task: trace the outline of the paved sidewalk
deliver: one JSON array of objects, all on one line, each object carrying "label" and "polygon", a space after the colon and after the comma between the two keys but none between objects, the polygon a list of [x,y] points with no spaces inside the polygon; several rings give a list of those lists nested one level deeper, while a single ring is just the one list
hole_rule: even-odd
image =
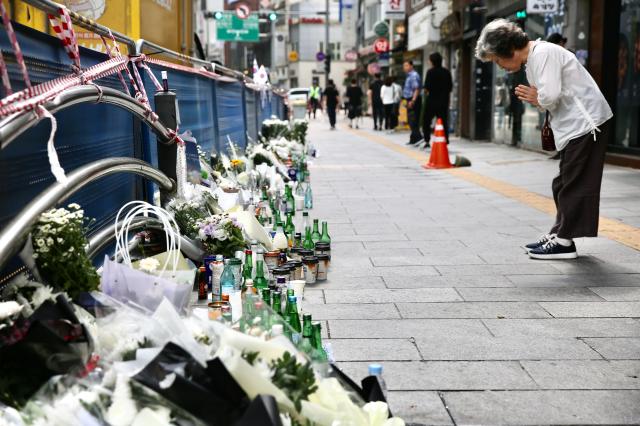
[{"label": "paved sidewalk", "polygon": [[[311,124],[310,137],[321,153],[312,170],[315,204],[312,216],[330,221],[333,259],[329,282],[306,289],[304,308],[325,323],[339,365],[355,378],[365,377],[369,361],[382,362],[392,410],[410,423],[430,425],[473,424],[640,424],[640,251],[606,238],[577,240],[580,259],[572,261],[532,261],[520,247],[548,229],[554,219],[548,214],[445,171],[427,171],[421,168],[417,151],[409,155],[403,144],[406,135],[388,135],[367,130],[350,131],[342,121],[333,133],[321,119]],[[543,155],[498,145],[452,141],[451,151],[465,154],[474,164],[469,170],[546,196],[558,164]],[[639,171],[607,166],[603,192],[603,215],[635,227],[640,226]]]}]

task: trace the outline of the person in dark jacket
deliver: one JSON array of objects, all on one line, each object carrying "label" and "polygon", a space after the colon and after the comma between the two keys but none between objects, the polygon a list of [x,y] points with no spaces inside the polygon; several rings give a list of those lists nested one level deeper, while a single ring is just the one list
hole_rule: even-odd
[{"label": "person in dark jacket", "polygon": [[333,80],[329,80],[328,85],[323,94],[324,103],[329,119],[331,130],[335,130],[336,120],[336,109],[340,102],[340,98],[338,90],[336,88]]},{"label": "person in dark jacket", "polygon": [[426,105],[424,113],[423,132],[427,141],[427,146],[429,146],[427,135],[432,135],[432,122],[434,118],[441,118],[443,123],[447,143],[449,143],[448,115],[450,94],[453,88],[452,77],[450,71],[442,67],[443,58],[437,51],[428,56],[431,66],[426,75],[424,85],[424,91],[426,95]]},{"label": "person in dark jacket", "polygon": [[381,74],[377,73],[375,76],[375,80],[370,84],[371,98],[372,108],[372,112],[374,124],[374,130],[383,130],[384,109],[384,105],[382,101],[380,93],[383,85],[383,82],[381,78]]}]

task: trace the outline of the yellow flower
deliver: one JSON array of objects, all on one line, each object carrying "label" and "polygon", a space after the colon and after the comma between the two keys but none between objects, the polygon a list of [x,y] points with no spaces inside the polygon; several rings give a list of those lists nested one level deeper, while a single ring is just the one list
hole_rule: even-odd
[{"label": "yellow flower", "polygon": [[239,159],[232,159],[231,162],[234,167],[238,166],[243,164],[243,161]]}]

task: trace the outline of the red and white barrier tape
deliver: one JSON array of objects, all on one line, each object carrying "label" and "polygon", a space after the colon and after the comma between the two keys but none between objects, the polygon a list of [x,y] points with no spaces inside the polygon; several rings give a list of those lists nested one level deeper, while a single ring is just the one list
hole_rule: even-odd
[{"label": "red and white barrier tape", "polygon": [[58,9],[59,18],[49,13],[48,17],[52,27],[57,36],[61,41],[69,57],[74,63],[78,70],[81,70],[79,50],[76,37],[73,28],[72,21],[65,7],[62,7]]},{"label": "red and white barrier tape", "polygon": [[19,67],[25,84],[28,89],[31,89],[31,84],[30,80],[22,52],[18,42],[17,37],[13,28],[10,18],[4,5],[0,4],[0,10],[2,17],[2,19],[5,29],[6,30]]},{"label": "red and white barrier tape", "polygon": [[[117,76],[121,83],[124,91],[126,94],[130,96],[130,92],[126,82],[123,77],[121,72],[117,72]],[[107,53],[110,58],[112,58],[116,56],[116,55],[112,53],[111,49],[103,35],[101,38],[105,47]],[[118,48],[117,50],[117,43],[115,46],[118,54],[120,57],[120,53]]]},{"label": "red and white barrier tape", "polygon": [[102,78],[124,70],[127,66],[129,59],[123,56],[114,58],[88,68],[78,75],[68,75],[34,86],[30,92],[26,89],[22,91],[0,100],[0,117],[6,116],[20,112],[33,110],[38,106],[43,104],[69,88],[76,86]]}]

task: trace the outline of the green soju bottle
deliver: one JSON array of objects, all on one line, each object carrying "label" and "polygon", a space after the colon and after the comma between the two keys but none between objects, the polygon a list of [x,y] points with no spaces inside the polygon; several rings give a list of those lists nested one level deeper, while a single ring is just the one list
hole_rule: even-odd
[{"label": "green soju bottle", "polygon": [[303,243],[303,248],[309,250],[314,250],[315,248],[315,244],[312,238],[312,232],[310,227],[307,227],[305,231],[305,237]]},{"label": "green soju bottle", "polygon": [[284,229],[285,233],[287,236],[290,248],[293,247],[294,243],[295,235],[295,226],[293,222],[293,212],[288,212],[287,215],[286,223]]},{"label": "green soju bottle", "polygon": [[264,261],[258,260],[256,264],[256,275],[253,281],[255,287],[257,291],[261,291],[265,288],[268,288],[268,282],[265,276],[264,271]]},{"label": "green soju bottle", "polygon": [[314,358],[320,361],[327,361],[327,356],[325,351],[322,345],[321,330],[321,323],[316,321],[312,323],[313,337],[312,341],[315,349]]},{"label": "green soju bottle", "polygon": [[295,296],[289,296],[288,300],[287,309],[287,321],[293,330],[292,333],[292,340],[294,344],[298,344],[301,339],[302,330]]},{"label": "green soju bottle", "polygon": [[271,290],[268,288],[263,288],[261,291],[262,299],[266,307],[267,306],[271,306]]},{"label": "green soju bottle", "polygon": [[245,262],[243,266],[243,271],[242,275],[243,279],[242,278],[243,284],[243,290],[245,289],[246,283],[247,280],[252,279],[253,259],[252,251],[250,250],[245,250]]},{"label": "green soju bottle", "polygon": [[319,220],[314,218],[313,223],[313,231],[311,235],[311,238],[313,242],[315,248],[315,243],[319,242],[321,238],[321,235],[319,231]]},{"label": "green soju bottle", "polygon": [[312,357],[314,356],[315,348],[313,344],[313,332],[311,318],[311,314],[303,314],[302,340],[300,345],[300,349]]},{"label": "green soju bottle", "polygon": [[320,242],[327,243],[331,244],[331,239],[328,232],[328,223],[325,221],[323,221],[322,224],[322,232],[320,240]]},{"label": "green soju bottle", "polygon": [[285,213],[295,212],[295,201],[291,187],[291,186],[287,185],[286,187],[285,185],[285,198],[286,208]]},{"label": "green soju bottle", "polygon": [[282,303],[281,292],[279,291],[274,291],[272,294],[271,302],[272,302],[271,306],[273,311],[282,317],[283,316],[282,309]]}]

